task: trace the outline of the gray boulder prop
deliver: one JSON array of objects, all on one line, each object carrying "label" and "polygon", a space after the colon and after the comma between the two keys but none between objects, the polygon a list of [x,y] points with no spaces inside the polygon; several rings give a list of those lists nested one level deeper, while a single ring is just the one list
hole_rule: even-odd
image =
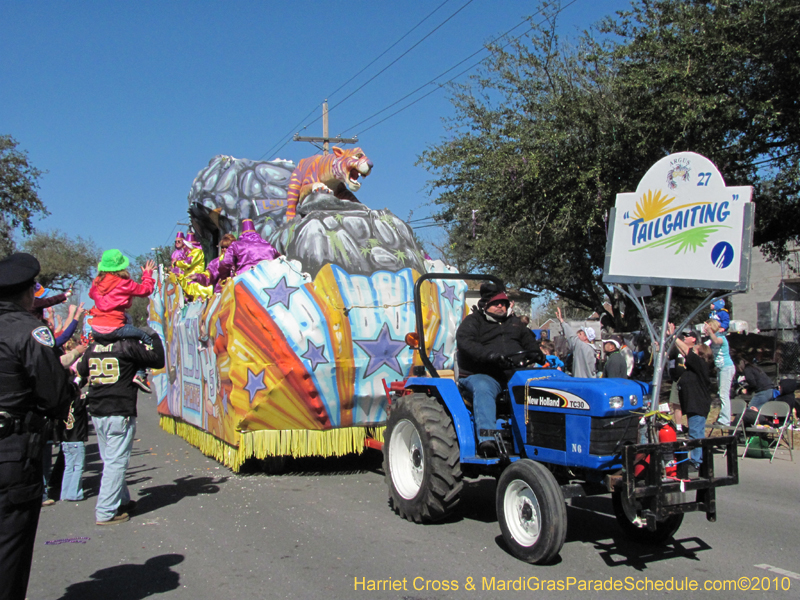
[{"label": "gray boulder prop", "polygon": [[289,180],[296,165],[289,160],[257,161],[218,155],[195,178],[188,197],[192,219],[198,232],[210,242],[215,227],[222,233],[238,232],[240,221],[251,218],[257,231],[287,257],[301,261],[304,270],[314,277],[325,264],[335,264],[352,274],[370,274],[380,270],[395,272],[408,267],[425,274],[424,256],[407,224],[387,210],[372,210],[358,201],[342,200],[327,192],[315,192],[306,197],[297,209],[297,217],[287,222],[285,218]]},{"label": "gray boulder prop", "polygon": [[207,167],[200,171],[194,181],[188,197],[190,206],[202,207],[202,211],[213,221],[218,218],[218,226],[222,233],[237,232],[240,221],[247,218],[252,218],[257,231],[267,240],[284,222],[289,181],[295,166],[291,161],[278,160],[268,161],[256,161],[248,159],[239,159],[219,154],[211,159]]},{"label": "gray boulder prop", "polygon": [[299,260],[312,279],[324,265],[330,263],[338,265],[351,274],[370,274],[380,270],[395,272],[407,267],[415,269],[422,274],[426,272],[423,253],[415,241],[412,230],[407,224],[387,210],[369,210],[361,204],[357,210],[316,210],[304,216],[298,216],[282,227],[270,238],[270,242],[283,254],[289,258]]}]

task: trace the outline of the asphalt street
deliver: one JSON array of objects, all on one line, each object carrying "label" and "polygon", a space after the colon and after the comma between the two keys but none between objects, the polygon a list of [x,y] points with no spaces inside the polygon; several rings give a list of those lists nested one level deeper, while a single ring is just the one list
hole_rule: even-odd
[{"label": "asphalt street", "polygon": [[[574,500],[569,508],[567,541],[555,565],[533,566],[516,560],[504,547],[494,508],[494,478],[469,482],[455,517],[443,524],[421,526],[404,521],[391,511],[378,452],[340,459],[289,461],[286,474],[272,476],[254,469],[237,475],[158,427],[156,410],[141,396],[137,437],[128,477],[132,497],[140,503],[130,522],[108,527],[95,526],[94,507],[101,467],[94,436],[89,440],[84,484],[89,497],[83,502],[59,502],[42,510],[28,595],[30,600],[136,600],[153,596],[191,600],[273,598],[311,599],[394,598],[413,600],[448,598],[624,598],[686,596],[684,591],[657,591],[654,586],[681,587],[695,582],[699,589],[688,597],[749,598],[800,598],[800,454],[792,463],[783,451],[774,461],[747,458],[741,461],[741,485],[718,490],[718,522],[709,524],[702,514],[688,514],[674,541],[656,549],[624,540],[605,497]],[[728,587],[726,591],[702,591],[704,586]]]}]

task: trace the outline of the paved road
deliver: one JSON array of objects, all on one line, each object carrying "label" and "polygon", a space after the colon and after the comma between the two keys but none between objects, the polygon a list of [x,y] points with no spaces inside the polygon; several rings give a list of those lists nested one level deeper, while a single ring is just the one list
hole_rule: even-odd
[{"label": "paved road", "polygon": [[[655,549],[624,541],[611,513],[610,499],[600,498],[576,500],[568,509],[569,527],[566,544],[556,565],[534,567],[516,560],[503,548],[494,508],[494,479],[470,482],[456,517],[446,524],[419,526],[400,519],[389,508],[378,452],[356,459],[294,461],[288,475],[233,474],[179,439],[159,430],[156,412],[140,399],[139,428],[128,481],[140,509],[130,522],[112,527],[96,527],[93,512],[101,465],[94,439],[89,442],[85,484],[91,496],[81,503],[60,502],[42,511],[29,590],[29,600],[134,600],[157,595],[177,600],[276,598],[321,599],[380,598],[427,599],[450,598],[639,598],[642,591],[581,591],[578,585],[587,580],[607,585],[655,585],[668,579],[705,581],[745,579],[772,587],[772,592],[742,591],[691,594],[722,598],[800,598],[800,464],[783,455],[771,465],[766,460],[746,459],[741,462],[742,484],[718,493],[719,523],[709,523],[699,514],[688,515],[674,542]],[[541,579],[570,584],[570,590],[542,595],[532,589]],[[361,581],[366,588],[372,580],[401,586],[396,592],[354,589]],[[678,596],[686,593],[650,591],[648,597]],[[494,590],[483,590],[484,577],[488,585],[494,577]],[[775,583],[792,589],[775,593]],[[522,582],[528,590],[513,591]]]}]

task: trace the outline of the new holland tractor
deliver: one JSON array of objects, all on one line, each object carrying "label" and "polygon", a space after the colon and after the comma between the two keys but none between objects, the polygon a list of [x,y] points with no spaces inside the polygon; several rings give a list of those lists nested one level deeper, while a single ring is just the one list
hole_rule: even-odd
[{"label": "new holland tractor", "polygon": [[[472,407],[453,378],[440,376],[427,355],[421,309],[421,285],[429,279],[491,280],[503,286],[497,278],[488,275],[431,273],[421,276],[415,286],[416,332],[407,336],[407,342],[418,351],[424,367],[417,367],[412,377],[390,385],[390,410],[384,438],[384,469],[394,511],[411,522],[426,523],[447,519],[459,502],[464,477],[496,476],[496,511],[502,535],[510,552],[521,560],[536,564],[551,562],[561,550],[568,532],[565,499],[611,493],[615,517],[626,536],[642,543],[661,544],[676,533],[686,512],[705,511],[708,521],[716,521],[715,487],[739,483],[734,436],[640,444],[640,421],[644,419],[650,440],[658,440],[648,383],[619,379],[588,379],[571,377],[557,370],[532,367],[524,354],[510,357],[517,365],[498,401],[498,426],[487,434],[494,436],[500,455],[494,459],[477,455]],[[699,473],[689,475],[687,450],[702,446],[703,460]],[[715,475],[714,453],[726,450],[727,474]]]}]

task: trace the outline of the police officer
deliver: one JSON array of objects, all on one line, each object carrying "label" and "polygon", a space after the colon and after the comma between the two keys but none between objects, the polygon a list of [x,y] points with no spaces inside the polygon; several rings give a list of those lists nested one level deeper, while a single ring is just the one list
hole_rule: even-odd
[{"label": "police officer", "polygon": [[38,260],[29,254],[16,253],[0,261],[0,410],[0,581],[0,600],[23,600],[26,595],[43,490],[42,451],[45,440],[42,434],[46,416],[59,417],[68,407],[73,388],[66,370],[62,367],[54,349],[54,339],[51,331],[30,313],[34,297],[34,279],[41,269]]}]

